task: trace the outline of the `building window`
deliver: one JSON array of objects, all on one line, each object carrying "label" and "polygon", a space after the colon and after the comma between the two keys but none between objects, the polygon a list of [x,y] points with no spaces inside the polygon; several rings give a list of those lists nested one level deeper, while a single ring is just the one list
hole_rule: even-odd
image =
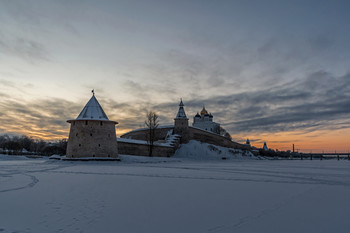
[{"label": "building window", "polygon": [[102,145],[98,144],[99,147]]},{"label": "building window", "polygon": [[95,157],[95,155],[92,156]]},{"label": "building window", "polygon": [[85,125],[88,125],[88,121],[85,121]]},{"label": "building window", "polygon": [[75,121],[74,120],[73,125],[75,125]]},{"label": "building window", "polygon": [[78,133],[76,133],[76,136],[78,136]]},{"label": "building window", "polygon": [[81,147],[81,144],[79,144],[79,147]]},{"label": "building window", "polygon": [[90,136],[92,136],[92,133],[90,133]]},{"label": "building window", "polygon": [[110,137],[110,134],[108,134],[108,137]]},{"label": "building window", "polygon": [[100,123],[101,127],[103,124],[102,120]]}]

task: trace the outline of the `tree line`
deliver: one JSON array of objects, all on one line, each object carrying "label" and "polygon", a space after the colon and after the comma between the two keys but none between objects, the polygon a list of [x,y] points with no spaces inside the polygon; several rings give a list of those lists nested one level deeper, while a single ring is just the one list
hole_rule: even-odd
[{"label": "tree line", "polygon": [[46,155],[46,156],[55,154],[62,155],[66,155],[67,139],[62,139],[55,142],[51,142],[45,141],[41,139],[34,139],[25,135],[19,136],[10,136],[5,134],[0,136],[0,153],[6,154],[19,155],[37,154],[38,155]]}]

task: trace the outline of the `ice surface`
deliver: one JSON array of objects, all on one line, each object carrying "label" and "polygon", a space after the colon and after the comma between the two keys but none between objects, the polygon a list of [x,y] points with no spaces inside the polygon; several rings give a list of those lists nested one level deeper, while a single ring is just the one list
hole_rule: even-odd
[{"label": "ice surface", "polygon": [[107,161],[103,162],[85,162],[50,160],[45,158],[32,160],[22,157],[0,155],[0,232],[105,232],[116,232],[129,233],[133,232],[168,233],[182,232],[195,233],[203,232],[244,233],[264,232],[293,233],[327,232],[348,233],[350,228],[348,199],[350,194],[350,162],[333,160],[236,160],[189,160],[180,156],[169,158],[152,158],[132,156],[121,156],[122,162]]}]

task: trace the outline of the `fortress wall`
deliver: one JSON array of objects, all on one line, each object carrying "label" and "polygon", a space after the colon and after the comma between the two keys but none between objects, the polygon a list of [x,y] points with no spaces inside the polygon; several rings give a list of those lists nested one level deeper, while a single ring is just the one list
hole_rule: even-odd
[{"label": "fortress wall", "polygon": [[[119,154],[135,155],[140,156],[149,156],[149,146],[144,144],[139,144],[127,142],[118,142],[118,150]],[[157,157],[172,157],[175,152],[175,148],[171,147],[167,147],[159,146],[154,145],[153,148],[152,156]]]},{"label": "fortress wall", "polygon": [[[120,136],[122,138],[133,139],[147,141],[148,129],[144,128],[146,129],[134,130],[136,131],[131,131]],[[164,140],[169,130],[173,129],[173,127],[165,127],[163,128],[157,128],[155,134],[155,141],[162,140]]]},{"label": "fortress wall", "polygon": [[87,120],[72,120],[70,130],[68,143],[67,148],[67,157],[79,158],[80,157],[117,157],[118,150],[115,129],[115,123],[109,121]]},{"label": "fortress wall", "polygon": [[250,149],[250,147],[240,143],[234,142],[229,139],[222,136],[199,129],[191,127],[189,127],[189,136],[190,140],[196,140],[202,142],[230,148],[248,150]]}]

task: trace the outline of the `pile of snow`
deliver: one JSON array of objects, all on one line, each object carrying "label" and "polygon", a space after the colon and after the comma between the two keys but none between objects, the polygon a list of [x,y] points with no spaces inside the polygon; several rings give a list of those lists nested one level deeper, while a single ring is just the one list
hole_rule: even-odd
[{"label": "pile of snow", "polygon": [[174,158],[185,158],[197,160],[212,160],[233,159],[259,159],[250,152],[251,151],[229,148],[223,147],[197,141],[191,140],[189,143],[181,145],[174,155]]}]

